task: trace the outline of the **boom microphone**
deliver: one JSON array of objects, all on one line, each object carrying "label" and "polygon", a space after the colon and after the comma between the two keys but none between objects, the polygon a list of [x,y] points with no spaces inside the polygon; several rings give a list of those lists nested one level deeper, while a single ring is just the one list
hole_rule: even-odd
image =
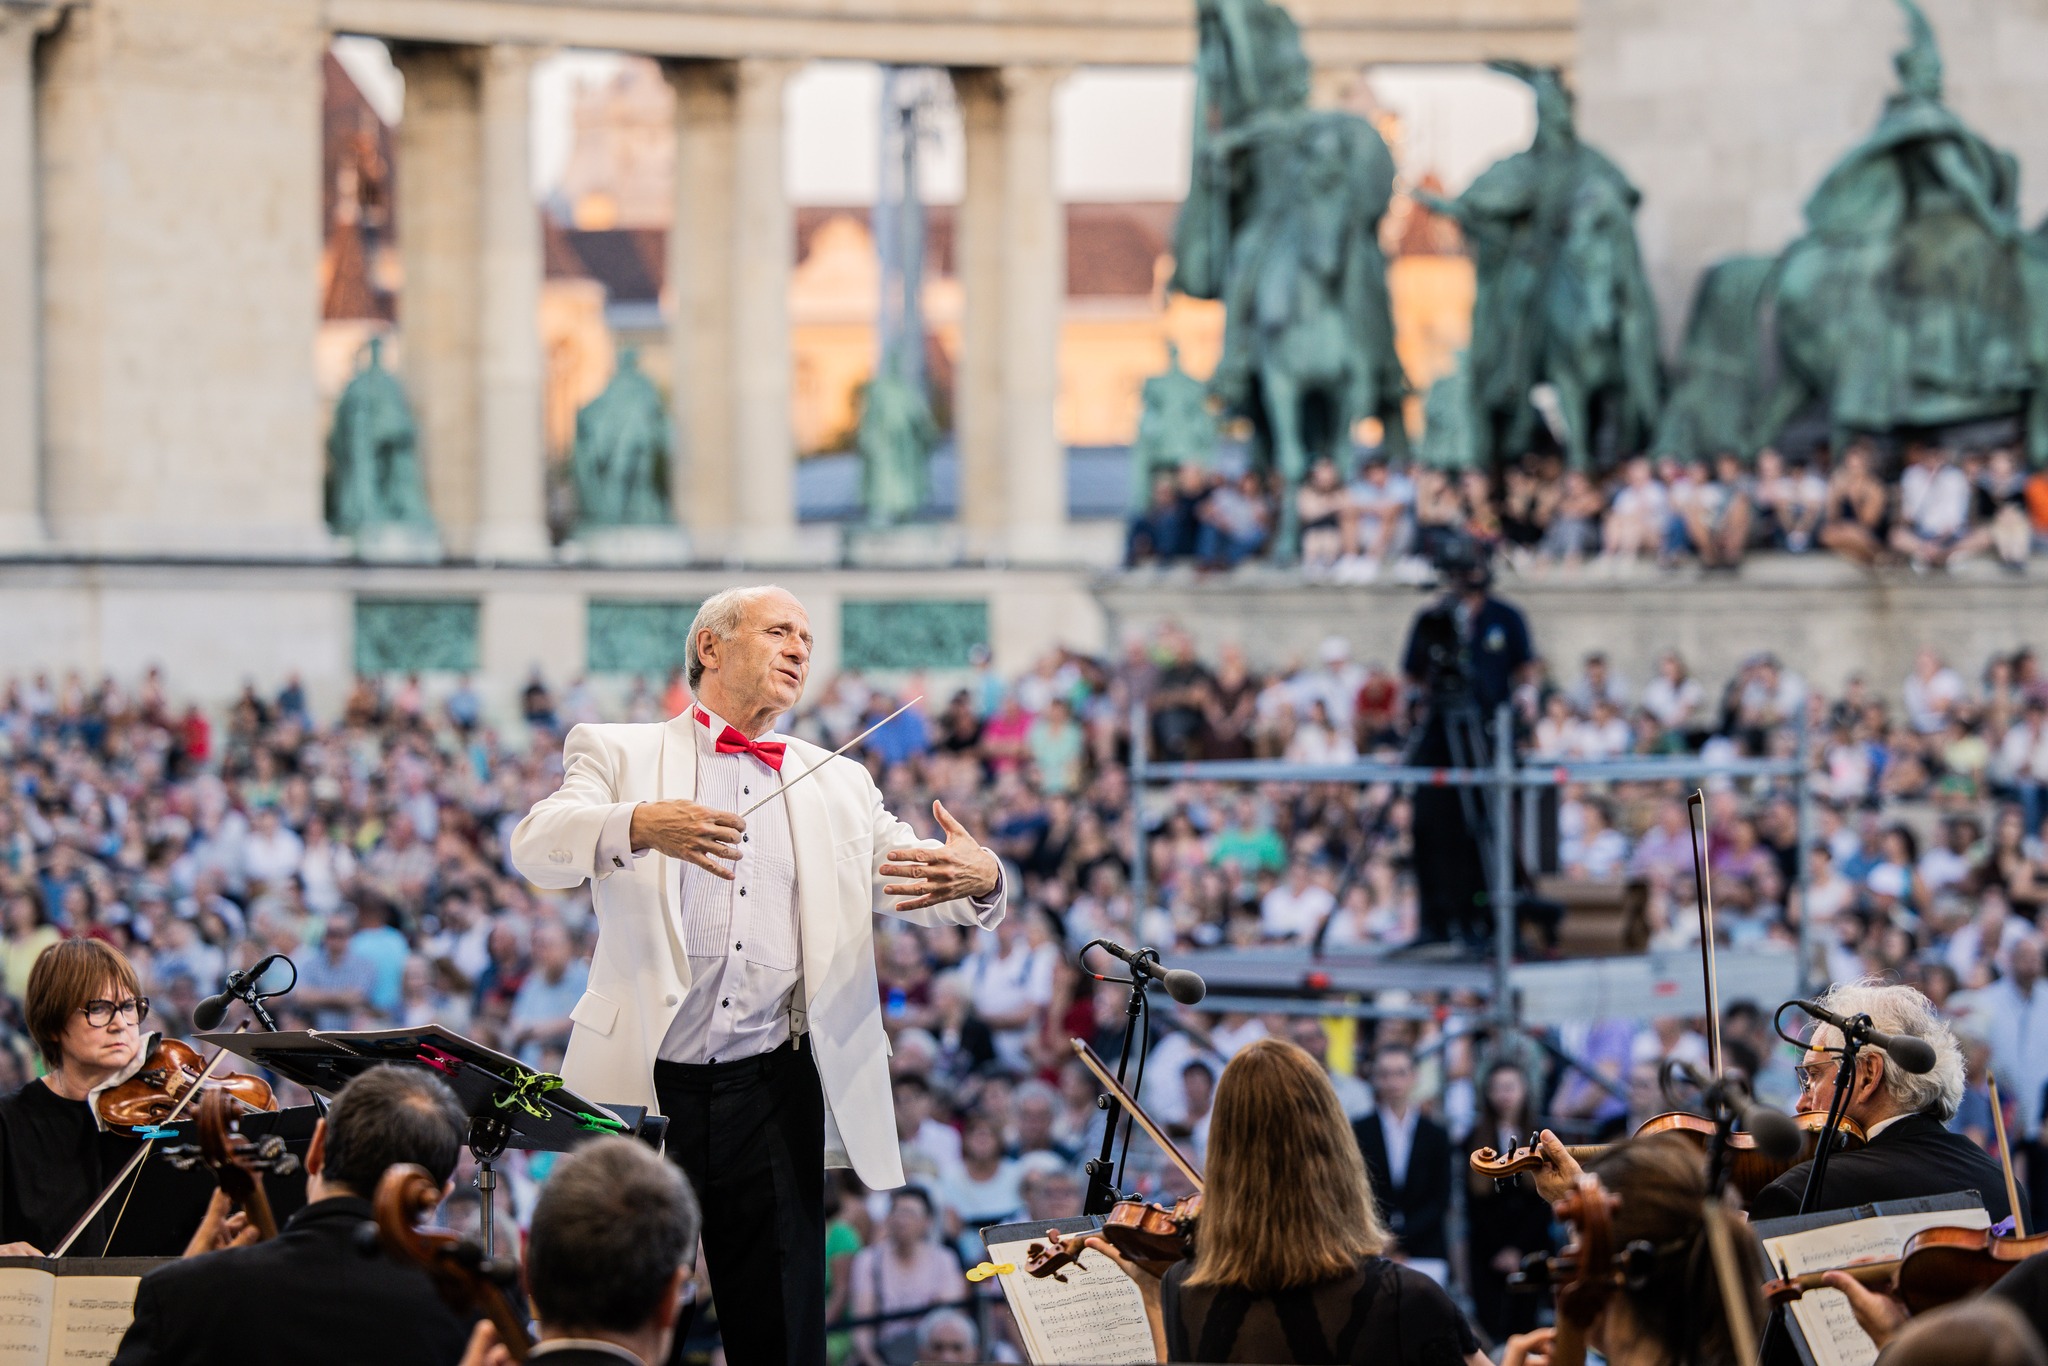
[{"label": "boom microphone", "polygon": [[1925,1040],[1905,1034],[1889,1034],[1877,1029],[1867,1015],[1845,1017],[1808,1000],[1796,1000],[1789,1002],[1816,1020],[1836,1028],[1847,1038],[1854,1037],[1863,1044],[1881,1049],[1907,1073],[1924,1074],[1936,1066],[1936,1050]]},{"label": "boom microphone", "polygon": [[229,1008],[235,1001],[247,999],[253,992],[254,986],[274,963],[285,960],[283,955],[271,954],[249,968],[228,973],[221,992],[203,999],[194,1008],[192,1018],[194,1030],[211,1031],[221,1024]]},{"label": "boom microphone", "polygon": [[1206,996],[1206,983],[1198,973],[1183,969],[1167,970],[1160,964],[1156,951],[1149,949],[1132,950],[1104,939],[1097,939],[1084,948],[1099,947],[1131,968],[1133,972],[1160,981],[1171,998],[1180,1004],[1194,1005]]}]

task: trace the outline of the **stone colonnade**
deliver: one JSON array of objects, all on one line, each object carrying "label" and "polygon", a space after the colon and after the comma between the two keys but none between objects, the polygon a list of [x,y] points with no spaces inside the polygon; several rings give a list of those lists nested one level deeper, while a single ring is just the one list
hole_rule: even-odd
[{"label": "stone colonnade", "polygon": [[[544,245],[531,190],[531,78],[541,56],[574,45],[653,54],[675,88],[679,171],[668,263],[676,440],[675,511],[697,562],[791,562],[805,558],[795,519],[787,292],[795,252],[782,168],[784,88],[805,61],[824,58],[921,63],[951,71],[965,120],[967,171],[956,252],[966,304],[955,408],[962,477],[959,549],[989,562],[1069,561],[1063,456],[1054,422],[1066,248],[1054,177],[1053,96],[1074,64],[1181,65],[1195,50],[1187,0],[1138,0],[1106,10],[1082,0],[868,0],[857,16],[831,0],[802,0],[747,15],[671,0],[0,0],[0,555],[302,560],[345,554],[323,528],[321,405],[312,367],[318,326],[321,60],[337,32],[383,37],[407,82],[398,158],[400,373],[417,412],[428,498],[450,554],[493,563],[549,560],[538,307]],[[1328,73],[1375,61],[1452,61],[1568,52],[1577,0],[1470,0],[1446,18],[1424,0],[1375,0],[1361,8],[1300,2],[1311,61]]]}]

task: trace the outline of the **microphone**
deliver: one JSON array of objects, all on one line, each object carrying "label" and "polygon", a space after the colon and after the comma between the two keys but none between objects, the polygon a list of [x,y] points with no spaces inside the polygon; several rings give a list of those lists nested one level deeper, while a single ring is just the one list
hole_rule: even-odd
[{"label": "microphone", "polygon": [[1198,973],[1183,969],[1167,970],[1160,963],[1155,951],[1148,949],[1132,950],[1104,939],[1096,939],[1088,947],[1099,947],[1131,968],[1133,972],[1161,982],[1172,999],[1181,1004],[1194,1005],[1206,996],[1206,982]]},{"label": "microphone", "polygon": [[1907,1073],[1923,1074],[1934,1069],[1937,1059],[1933,1046],[1923,1039],[1908,1035],[1886,1033],[1875,1028],[1867,1014],[1845,1017],[1808,1000],[1790,1002],[1816,1020],[1835,1027],[1847,1038],[1853,1037],[1867,1045],[1881,1049]]},{"label": "microphone", "polygon": [[273,964],[284,959],[284,955],[272,954],[260,960],[250,968],[233,971],[226,978],[221,992],[203,999],[194,1007],[192,1019],[196,1031],[211,1031],[220,1025],[233,1001],[246,999],[252,992],[254,983],[258,982]]}]

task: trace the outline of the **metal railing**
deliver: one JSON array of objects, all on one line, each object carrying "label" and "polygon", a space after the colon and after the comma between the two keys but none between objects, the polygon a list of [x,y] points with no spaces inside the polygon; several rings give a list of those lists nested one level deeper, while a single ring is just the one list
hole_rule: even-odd
[{"label": "metal railing", "polygon": [[1303,764],[1277,760],[1240,760],[1155,762],[1149,758],[1150,711],[1141,700],[1132,705],[1129,775],[1134,806],[1133,904],[1147,907],[1151,890],[1144,797],[1149,789],[1185,782],[1247,784],[1474,787],[1480,789],[1489,825],[1488,903],[1495,913],[1490,1015],[1501,1028],[1515,1028],[1520,1020],[1510,981],[1518,933],[1512,794],[1519,789],[1559,788],[1577,783],[1662,782],[1724,778],[1789,780],[1796,811],[1796,872],[1793,884],[1800,894],[1798,977],[1802,993],[1811,988],[1812,924],[1805,908],[1812,815],[1809,782],[1811,751],[1803,711],[1798,720],[1795,757],[1709,761],[1696,754],[1659,758],[1635,756],[1610,760],[1559,760],[1514,754],[1512,711],[1502,704],[1492,719],[1493,762],[1485,766],[1439,767],[1362,760],[1337,764]]}]

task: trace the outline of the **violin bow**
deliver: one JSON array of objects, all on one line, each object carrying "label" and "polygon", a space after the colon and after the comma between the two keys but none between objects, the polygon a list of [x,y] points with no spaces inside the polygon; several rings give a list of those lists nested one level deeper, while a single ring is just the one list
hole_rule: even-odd
[{"label": "violin bow", "polygon": [[1710,1070],[1717,1081],[1723,1074],[1721,1027],[1719,1017],[1714,925],[1705,834],[1707,821],[1703,790],[1697,790],[1687,798],[1689,830],[1691,834],[1697,886]]},{"label": "violin bow", "polygon": [[1084,1039],[1072,1038],[1070,1042],[1076,1054],[1107,1091],[1161,1148],[1199,1193],[1204,1189],[1204,1178],[1168,1135],[1163,1132],[1139,1104],[1115,1079],[1101,1059]]},{"label": "violin bow", "polygon": [[[1704,789],[1696,789],[1687,799],[1689,832],[1694,856],[1710,1070],[1717,1082],[1724,1076],[1716,958],[1716,940],[1711,892]],[[1752,1362],[1758,1358],[1758,1340],[1750,1304],[1744,1295],[1732,1231],[1729,1225],[1729,1190],[1725,1186],[1718,1195],[1710,1192],[1703,1204],[1702,1213],[1710,1252],[1737,1361]]]},{"label": "violin bow", "polygon": [[1999,1092],[1995,1074],[1987,1070],[1987,1083],[1998,1150],[2009,1200],[2009,1207],[2014,1223],[2014,1235],[2023,1239],[2026,1235],[2024,1210],[2019,1199]]},{"label": "violin bow", "polygon": [[[155,1138],[151,1136],[135,1152],[121,1170],[88,1208],[50,1256],[62,1258],[128,1177],[137,1173],[154,1148]],[[178,1098],[171,1112],[155,1127],[162,1127],[177,1122],[221,1062],[229,1055],[225,1048],[217,1048],[216,1053],[193,1084]],[[134,1192],[135,1185],[131,1185],[113,1222],[101,1254],[105,1257]],[[235,1031],[240,1033],[248,1027],[245,1020]]]}]

